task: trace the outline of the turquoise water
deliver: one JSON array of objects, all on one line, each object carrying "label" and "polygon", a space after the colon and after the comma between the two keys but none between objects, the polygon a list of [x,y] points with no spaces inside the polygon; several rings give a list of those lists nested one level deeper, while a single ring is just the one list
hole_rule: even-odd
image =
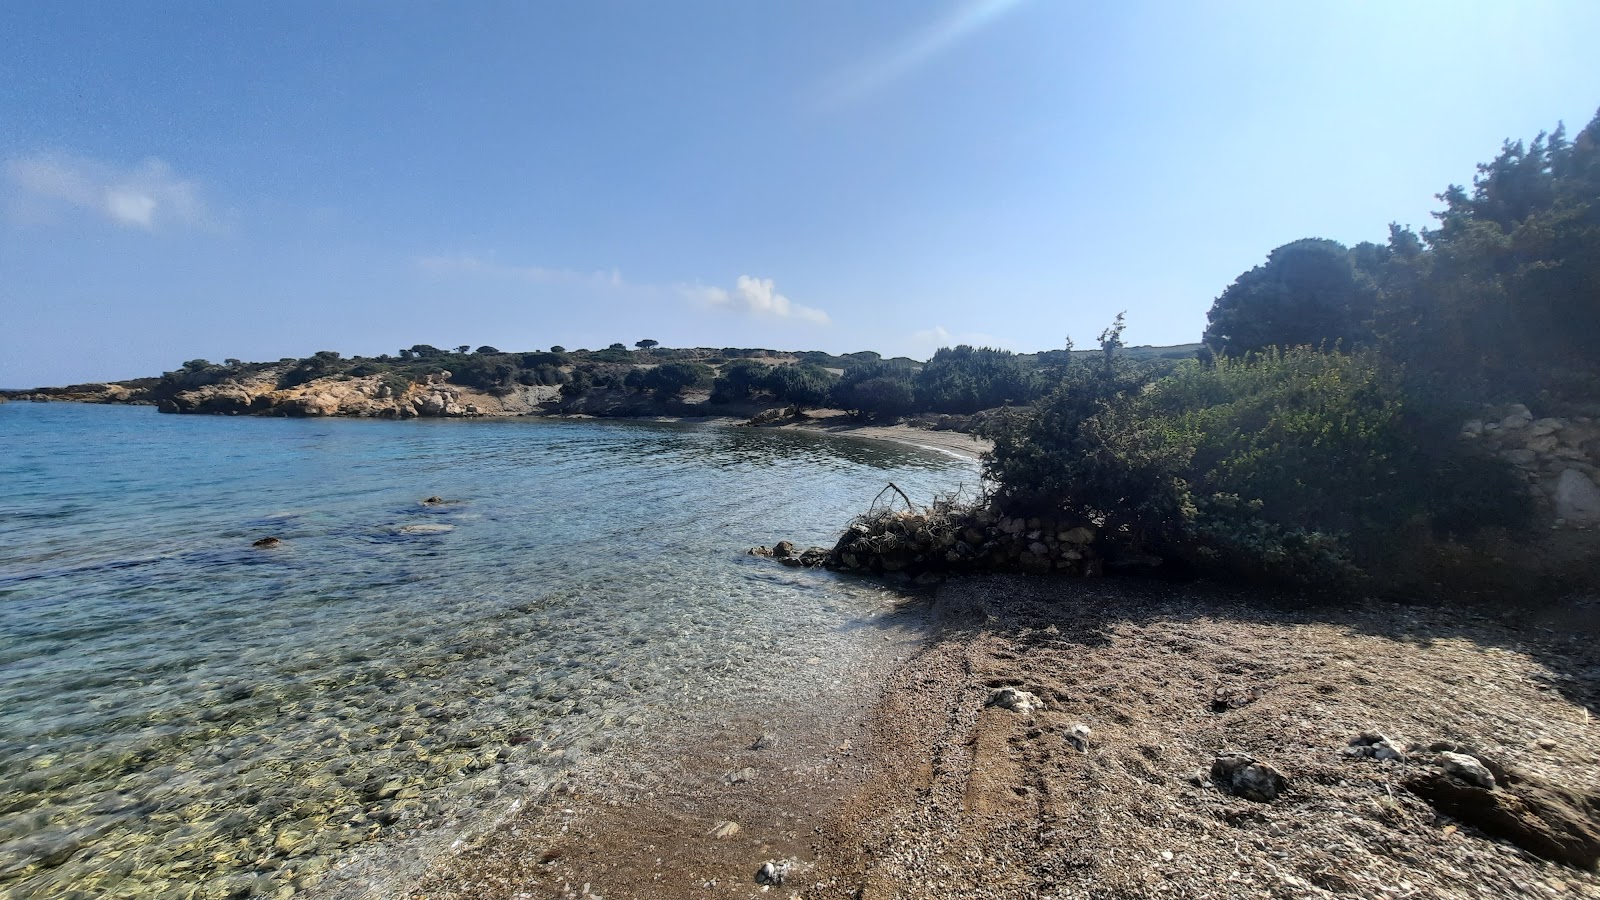
[{"label": "turquoise water", "polygon": [[[923,498],[977,484],[974,464],[930,451],[805,433],[684,424],[507,420],[395,422],[166,416],[147,408],[15,403],[0,405],[0,807],[0,897],[286,897],[314,886],[345,858],[538,789],[555,772],[740,694],[819,689],[849,665],[851,643],[893,600],[884,587],[744,556],[744,548],[781,539],[824,544],[890,480]],[[255,550],[252,541],[271,535],[282,546]]]}]

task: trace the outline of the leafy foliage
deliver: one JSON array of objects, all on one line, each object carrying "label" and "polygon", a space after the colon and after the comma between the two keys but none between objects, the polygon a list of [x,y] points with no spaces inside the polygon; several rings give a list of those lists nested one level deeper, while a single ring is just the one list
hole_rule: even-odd
[{"label": "leafy foliage", "polygon": [[707,366],[693,362],[674,361],[647,368],[635,368],[630,370],[624,378],[624,384],[628,389],[653,392],[659,399],[671,399],[689,388],[706,386],[712,383],[713,371]]},{"label": "leafy foliage", "polygon": [[849,367],[830,392],[830,403],[858,416],[868,418],[904,415],[915,410],[914,370],[909,364],[880,360],[861,363]]},{"label": "leafy foliage", "polygon": [[1037,381],[1014,353],[1004,350],[960,345],[953,348],[940,348],[915,377],[915,400],[918,410],[951,413],[970,413],[1011,404],[1026,404],[1038,395]]},{"label": "leafy foliage", "polygon": [[1370,340],[1369,323],[1377,295],[1374,284],[1357,270],[1357,258],[1374,265],[1372,245],[1364,245],[1355,252],[1332,240],[1303,239],[1278,247],[1269,254],[1266,263],[1239,276],[1223,293],[1210,309],[1204,343],[1218,353],[1235,356],[1272,347],[1319,346],[1338,344],[1355,346]]}]

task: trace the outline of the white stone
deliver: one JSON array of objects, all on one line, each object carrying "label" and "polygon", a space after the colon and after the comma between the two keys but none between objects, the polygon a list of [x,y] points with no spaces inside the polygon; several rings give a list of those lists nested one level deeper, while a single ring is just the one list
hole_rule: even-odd
[{"label": "white stone", "polygon": [[1022,715],[1030,715],[1036,710],[1044,708],[1044,703],[1033,693],[1010,687],[1005,687],[996,690],[990,697],[989,704],[1014,711]]},{"label": "white stone", "polygon": [[1536,436],[1551,434],[1562,428],[1562,424],[1560,420],[1553,418],[1542,418],[1533,422],[1530,429],[1532,434]]},{"label": "white stone", "polygon": [[1568,468],[1561,473],[1556,483],[1554,502],[1556,516],[1569,524],[1584,525],[1600,524],[1600,488],[1586,475],[1574,468]]},{"label": "white stone", "polygon": [[1495,786],[1494,775],[1477,759],[1471,755],[1449,752],[1439,753],[1439,762],[1446,773],[1472,785],[1492,790]]}]

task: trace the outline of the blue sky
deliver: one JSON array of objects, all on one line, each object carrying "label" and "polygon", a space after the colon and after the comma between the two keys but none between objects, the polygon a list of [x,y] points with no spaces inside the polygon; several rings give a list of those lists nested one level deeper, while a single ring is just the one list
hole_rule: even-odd
[{"label": "blue sky", "polygon": [[1029,352],[1087,340],[1125,309],[1132,344],[1196,341],[1212,298],[1275,246],[1305,236],[1382,240],[1388,221],[1425,226],[1445,185],[1466,182],[1506,137],[1527,138],[1563,119],[1575,131],[1600,107],[1599,3],[1083,3],[988,0],[548,3],[334,2],[0,3],[0,385],[18,387],[155,374],[192,357],[272,359],[326,349],[373,355],[416,343],[585,348],[652,337],[669,346],[749,346],[926,355],[943,343],[985,343]]}]

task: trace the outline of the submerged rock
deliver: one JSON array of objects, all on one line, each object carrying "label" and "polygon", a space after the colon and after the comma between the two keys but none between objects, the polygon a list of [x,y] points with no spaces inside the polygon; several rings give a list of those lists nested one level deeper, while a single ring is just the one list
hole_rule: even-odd
[{"label": "submerged rock", "polygon": [[1556,517],[1570,524],[1600,524],[1600,489],[1585,473],[1573,468],[1569,468],[1562,471],[1557,480],[1553,499]]},{"label": "submerged rock", "polygon": [[252,543],[252,547],[264,549],[278,547],[283,543],[280,538],[269,536],[257,540]]},{"label": "submerged rock", "polygon": [[433,535],[446,533],[453,530],[455,526],[446,524],[411,524],[400,527],[400,533],[408,535]]}]

